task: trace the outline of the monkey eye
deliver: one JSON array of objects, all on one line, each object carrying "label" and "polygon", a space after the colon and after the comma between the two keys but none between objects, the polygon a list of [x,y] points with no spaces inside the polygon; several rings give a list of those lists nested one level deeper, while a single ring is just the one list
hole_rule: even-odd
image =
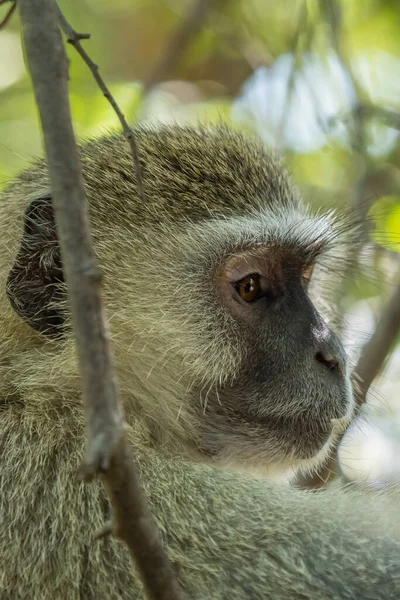
[{"label": "monkey eye", "polygon": [[261,297],[262,292],[262,288],[260,280],[260,275],[255,273],[249,275],[238,281],[233,284],[237,292],[241,298],[247,302],[252,302],[256,300]]},{"label": "monkey eye", "polygon": [[305,287],[307,287],[311,280],[313,274],[314,268],[315,265],[312,265],[303,271],[302,274],[303,284],[304,282]]}]

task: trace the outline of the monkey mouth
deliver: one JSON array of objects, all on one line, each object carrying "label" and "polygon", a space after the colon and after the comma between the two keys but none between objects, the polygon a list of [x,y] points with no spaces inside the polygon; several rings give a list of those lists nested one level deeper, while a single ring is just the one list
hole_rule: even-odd
[{"label": "monkey mouth", "polygon": [[279,464],[288,460],[309,460],[314,458],[324,447],[335,432],[335,426],[333,421],[329,419],[322,420],[269,416],[261,417],[253,413],[235,412],[228,413],[216,409],[204,425],[201,445],[206,453],[215,457],[224,453],[225,447],[235,445],[235,453],[257,457],[259,462]]},{"label": "monkey mouth", "polygon": [[271,454],[286,458],[292,457],[298,460],[310,460],[317,455],[335,434],[339,434],[344,431],[349,421],[347,415],[339,419],[332,419],[328,418],[320,419],[311,418],[306,415],[292,417],[269,415],[261,418],[251,414],[245,419],[248,436],[257,436],[266,448],[271,448]]},{"label": "monkey mouth", "polygon": [[262,416],[248,414],[245,420],[250,426],[258,426],[267,431],[271,430],[284,432],[288,431],[292,431],[299,435],[306,434],[311,435],[315,434],[320,435],[330,435],[334,427],[334,423],[342,420],[340,419],[334,419],[324,418],[326,419],[307,418],[307,416],[298,416],[294,417],[270,415]]},{"label": "monkey mouth", "polygon": [[282,472],[295,467],[299,468],[305,462],[315,461],[324,449],[329,447],[335,435],[333,424],[322,423],[324,424],[285,423],[281,420],[267,419],[263,421],[254,419],[241,419],[240,426],[237,421],[235,428],[230,427],[228,432],[225,424],[223,433],[219,432],[217,423],[214,421],[212,425],[203,431],[201,446],[203,452],[214,460],[231,463],[245,464],[250,468],[255,466],[269,470],[276,469]]}]

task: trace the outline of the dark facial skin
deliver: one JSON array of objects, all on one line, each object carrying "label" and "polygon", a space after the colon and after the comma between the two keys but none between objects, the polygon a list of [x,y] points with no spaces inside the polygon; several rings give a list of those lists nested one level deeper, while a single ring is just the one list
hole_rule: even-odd
[{"label": "dark facial skin", "polygon": [[342,419],[351,412],[352,396],[348,379],[345,351],[337,336],[330,330],[312,303],[307,290],[314,266],[303,261],[301,256],[271,248],[262,248],[237,254],[229,258],[216,274],[215,285],[223,306],[230,312],[237,323],[244,355],[240,373],[232,384],[210,393],[205,414],[206,424],[203,437],[206,448],[215,456],[221,452],[219,430],[223,428],[231,436],[233,445],[246,441],[257,451],[268,454],[268,460],[280,462],[283,458],[291,457],[295,460],[308,460],[317,454],[331,437],[333,426],[332,420]]}]

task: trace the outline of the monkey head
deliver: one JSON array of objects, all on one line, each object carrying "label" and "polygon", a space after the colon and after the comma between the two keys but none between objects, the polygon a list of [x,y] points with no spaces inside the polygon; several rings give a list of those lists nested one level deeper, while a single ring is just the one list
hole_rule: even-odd
[{"label": "monkey head", "polygon": [[[283,203],[263,203],[239,216],[210,219],[186,226],[186,230],[173,236],[176,244],[171,253],[164,247],[164,259],[170,267],[163,272],[162,279],[167,289],[161,327],[165,321],[171,337],[174,322],[174,339],[179,340],[186,355],[185,368],[199,374],[191,377],[188,398],[196,417],[202,450],[225,466],[280,473],[282,469],[313,468],[325,458],[337,436],[350,421],[354,406],[345,351],[339,339],[317,308],[324,279],[338,266],[337,246],[340,242],[342,225],[332,215],[314,216],[300,206],[288,187]],[[172,342],[169,347],[172,356],[176,350]],[[160,270],[163,258],[160,254],[157,263]],[[189,348],[196,348],[196,354],[189,354]]]},{"label": "monkey head", "polygon": [[[311,468],[323,460],[336,438],[351,417],[354,405],[345,352],[336,334],[328,326],[321,311],[324,281],[335,276],[348,230],[332,215],[313,215],[302,204],[279,160],[261,145],[222,128],[196,129],[177,128],[137,129],[147,201],[144,206],[137,194],[129,150],[121,137],[116,135],[82,145],[81,154],[96,253],[104,272],[104,292],[123,397],[129,418],[146,422],[152,443],[162,443],[178,452],[190,451],[205,459],[240,468]],[[8,292],[13,308],[32,327],[43,333],[43,339],[56,336],[62,350],[71,339],[62,288],[63,278],[49,195],[40,195],[27,209],[21,247],[9,275]],[[45,166],[37,166],[37,187],[46,183]]]}]

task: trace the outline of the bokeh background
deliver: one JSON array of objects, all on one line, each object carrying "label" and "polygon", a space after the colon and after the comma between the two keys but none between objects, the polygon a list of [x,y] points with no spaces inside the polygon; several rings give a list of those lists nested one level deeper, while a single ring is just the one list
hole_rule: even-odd
[{"label": "bokeh background", "polygon": [[[357,258],[360,267],[350,273],[340,294],[343,307],[343,334],[351,359],[354,364],[400,282],[400,0],[111,0],[63,0],[58,3],[74,29],[91,33],[91,39],[82,43],[99,68],[130,123],[157,120],[163,122],[224,122],[258,136],[284,153],[293,176],[309,203],[326,208],[348,208],[365,218],[370,237]],[[395,338],[382,370],[369,393],[363,415],[349,431],[340,448],[341,469],[347,479],[366,479],[377,487],[400,478],[400,340],[397,334],[398,320],[393,322]],[[0,186],[42,152],[36,109],[20,43],[17,13],[0,33]],[[68,46],[72,111],[77,135],[83,138],[120,126],[111,108],[100,93],[87,67],[72,47]],[[0,7],[0,20],[6,15],[9,5]]]}]

